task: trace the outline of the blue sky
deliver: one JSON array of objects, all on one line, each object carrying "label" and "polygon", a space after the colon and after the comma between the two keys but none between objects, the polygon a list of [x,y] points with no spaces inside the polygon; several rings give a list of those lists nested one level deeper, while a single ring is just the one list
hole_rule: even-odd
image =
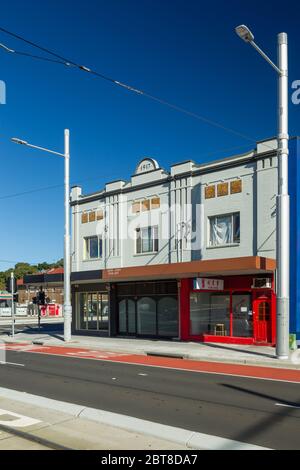
[{"label": "blue sky", "polygon": [[[253,49],[241,41],[234,32],[234,26],[243,23],[252,28],[258,44],[276,61],[276,34],[284,30],[289,36],[290,82],[300,78],[299,2],[286,0],[280,9],[276,2],[264,2],[173,0],[88,0],[84,2],[67,0],[11,0],[1,5],[1,26],[87,66],[208,118],[258,140],[275,135],[277,126],[276,103],[277,75]],[[252,143],[246,140],[76,70],[8,54],[0,50],[0,79],[7,83],[7,105],[0,105],[0,136],[1,170],[0,205],[1,209],[0,260],[37,262],[45,260],[51,262],[63,257],[63,169],[63,161],[10,143],[9,137],[16,136],[42,146],[63,151],[63,129],[69,127],[71,132],[71,183],[82,183],[84,193],[95,191],[111,180],[130,177],[139,159],[151,155],[166,169],[173,163],[187,159],[202,162],[245,151],[252,147]],[[290,135],[300,135],[300,106],[290,104]],[[0,42],[18,50],[35,53],[40,52],[0,32]],[[56,187],[12,197],[14,194],[52,186]],[[0,270],[10,267],[13,263],[0,261]]]}]

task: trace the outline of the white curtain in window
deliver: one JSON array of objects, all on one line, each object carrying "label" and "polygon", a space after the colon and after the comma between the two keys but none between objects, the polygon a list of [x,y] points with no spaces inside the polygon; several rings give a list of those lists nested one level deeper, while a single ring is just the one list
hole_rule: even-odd
[{"label": "white curtain in window", "polygon": [[232,242],[232,219],[231,215],[226,217],[215,217],[212,221],[212,229],[211,233],[212,239],[211,241],[213,246],[218,245],[222,245],[227,244]]}]

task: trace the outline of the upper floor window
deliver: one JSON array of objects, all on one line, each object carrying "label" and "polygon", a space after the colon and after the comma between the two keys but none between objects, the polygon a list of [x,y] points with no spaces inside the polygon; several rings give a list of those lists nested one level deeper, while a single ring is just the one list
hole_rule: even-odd
[{"label": "upper floor window", "polygon": [[141,201],[136,201],[132,203],[132,212],[133,214],[137,214],[141,212],[144,212],[160,208],[160,198],[158,197],[154,197],[150,199],[145,199]]},{"label": "upper floor window", "polygon": [[86,211],[82,212],[81,216],[81,220],[82,224],[102,220],[104,219],[104,210],[102,209],[100,209],[96,211],[95,210],[91,211]]},{"label": "upper floor window", "polygon": [[209,246],[220,246],[232,244],[236,244],[240,243],[240,213],[231,213],[233,214],[220,215],[209,218],[210,228],[210,237]]},{"label": "upper floor window", "polygon": [[145,253],[158,252],[158,226],[151,227],[141,228],[136,229],[136,253],[139,254]]},{"label": "upper floor window", "polygon": [[86,260],[93,259],[98,259],[102,257],[102,237],[98,236],[93,236],[91,237],[87,237],[84,239],[85,247],[85,258]]},{"label": "upper floor window", "polygon": [[82,224],[87,223],[88,223],[88,218],[89,220],[88,215],[88,213],[87,212],[83,212],[81,216],[81,220]]}]

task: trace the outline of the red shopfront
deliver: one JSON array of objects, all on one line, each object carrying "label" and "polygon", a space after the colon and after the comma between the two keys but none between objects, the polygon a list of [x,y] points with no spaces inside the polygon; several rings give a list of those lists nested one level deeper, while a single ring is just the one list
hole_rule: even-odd
[{"label": "red shopfront", "polygon": [[[262,287],[257,287],[260,283],[266,279],[255,275],[217,277],[214,282],[195,282],[197,279],[180,279],[180,308],[181,340],[242,344],[275,345],[276,327],[275,315],[276,309],[276,297],[274,291],[274,284],[273,275],[269,275],[267,284],[262,282]],[[214,281],[211,279],[201,279],[201,281]]]}]

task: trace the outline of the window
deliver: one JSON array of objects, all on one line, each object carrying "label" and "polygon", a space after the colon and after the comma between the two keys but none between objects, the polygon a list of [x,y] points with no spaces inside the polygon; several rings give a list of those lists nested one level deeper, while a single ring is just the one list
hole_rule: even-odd
[{"label": "window", "polygon": [[83,211],[81,218],[81,220],[82,224],[87,223],[88,223],[88,213],[84,212]]},{"label": "window", "polygon": [[158,250],[158,228],[159,227],[156,226],[152,227],[140,228],[136,229],[136,252],[137,254],[146,253],[157,252]]},{"label": "window", "polygon": [[163,297],[158,300],[157,305],[158,327],[158,336],[175,337],[178,335],[178,314],[177,299],[170,297]]},{"label": "window", "polygon": [[132,205],[132,213],[136,214],[139,213],[140,213],[140,202],[134,202]]},{"label": "window", "polygon": [[222,294],[205,292],[201,293],[196,293],[192,292],[190,296],[190,335],[197,335],[207,334],[225,336],[230,335],[230,295],[226,293]]},{"label": "window", "polygon": [[210,185],[205,187],[205,199],[215,198],[215,185]]},{"label": "window", "polygon": [[156,303],[154,299],[147,297],[142,297],[137,302],[137,330],[138,334],[143,335],[148,335],[152,336],[156,335]]},{"label": "window", "polygon": [[93,212],[90,212],[89,215],[89,222],[94,222],[96,219],[96,214],[93,210]]},{"label": "window", "polygon": [[103,220],[104,218],[104,214],[103,210],[98,210],[96,214],[96,219],[99,220]]},{"label": "window", "polygon": [[230,182],[230,193],[232,194],[241,193],[242,191],[242,180],[235,180]]},{"label": "window", "polygon": [[160,208],[160,198],[158,197],[154,197],[156,198],[152,198],[151,201],[151,209],[153,210],[159,208]]},{"label": "window", "polygon": [[133,214],[137,214],[141,212],[148,212],[146,211],[154,210],[160,208],[160,198],[158,197],[154,197],[150,199],[145,199],[141,201],[137,201],[132,203],[132,212]]},{"label": "window", "polygon": [[144,200],[143,200],[141,204],[142,208],[142,212],[149,211],[150,209],[150,200],[148,199]]},{"label": "window", "polygon": [[210,219],[210,246],[219,246],[231,244],[236,243],[240,243],[240,213],[234,213],[233,214],[223,215],[212,217]]},{"label": "window", "polygon": [[251,295],[248,291],[244,293],[240,292],[238,293],[233,293],[232,296],[233,327],[233,336],[240,337],[253,337],[253,323],[252,304]]},{"label": "window", "polygon": [[219,183],[217,186],[217,193],[218,197],[227,196],[228,194],[228,183]]},{"label": "window", "polygon": [[95,292],[93,293],[89,292],[84,293],[77,293],[78,298],[77,323],[77,329],[86,330],[108,330],[108,297],[107,293]]},{"label": "window", "polygon": [[102,237],[94,236],[92,237],[88,237],[84,239],[85,241],[85,259],[97,259],[102,257]]}]

